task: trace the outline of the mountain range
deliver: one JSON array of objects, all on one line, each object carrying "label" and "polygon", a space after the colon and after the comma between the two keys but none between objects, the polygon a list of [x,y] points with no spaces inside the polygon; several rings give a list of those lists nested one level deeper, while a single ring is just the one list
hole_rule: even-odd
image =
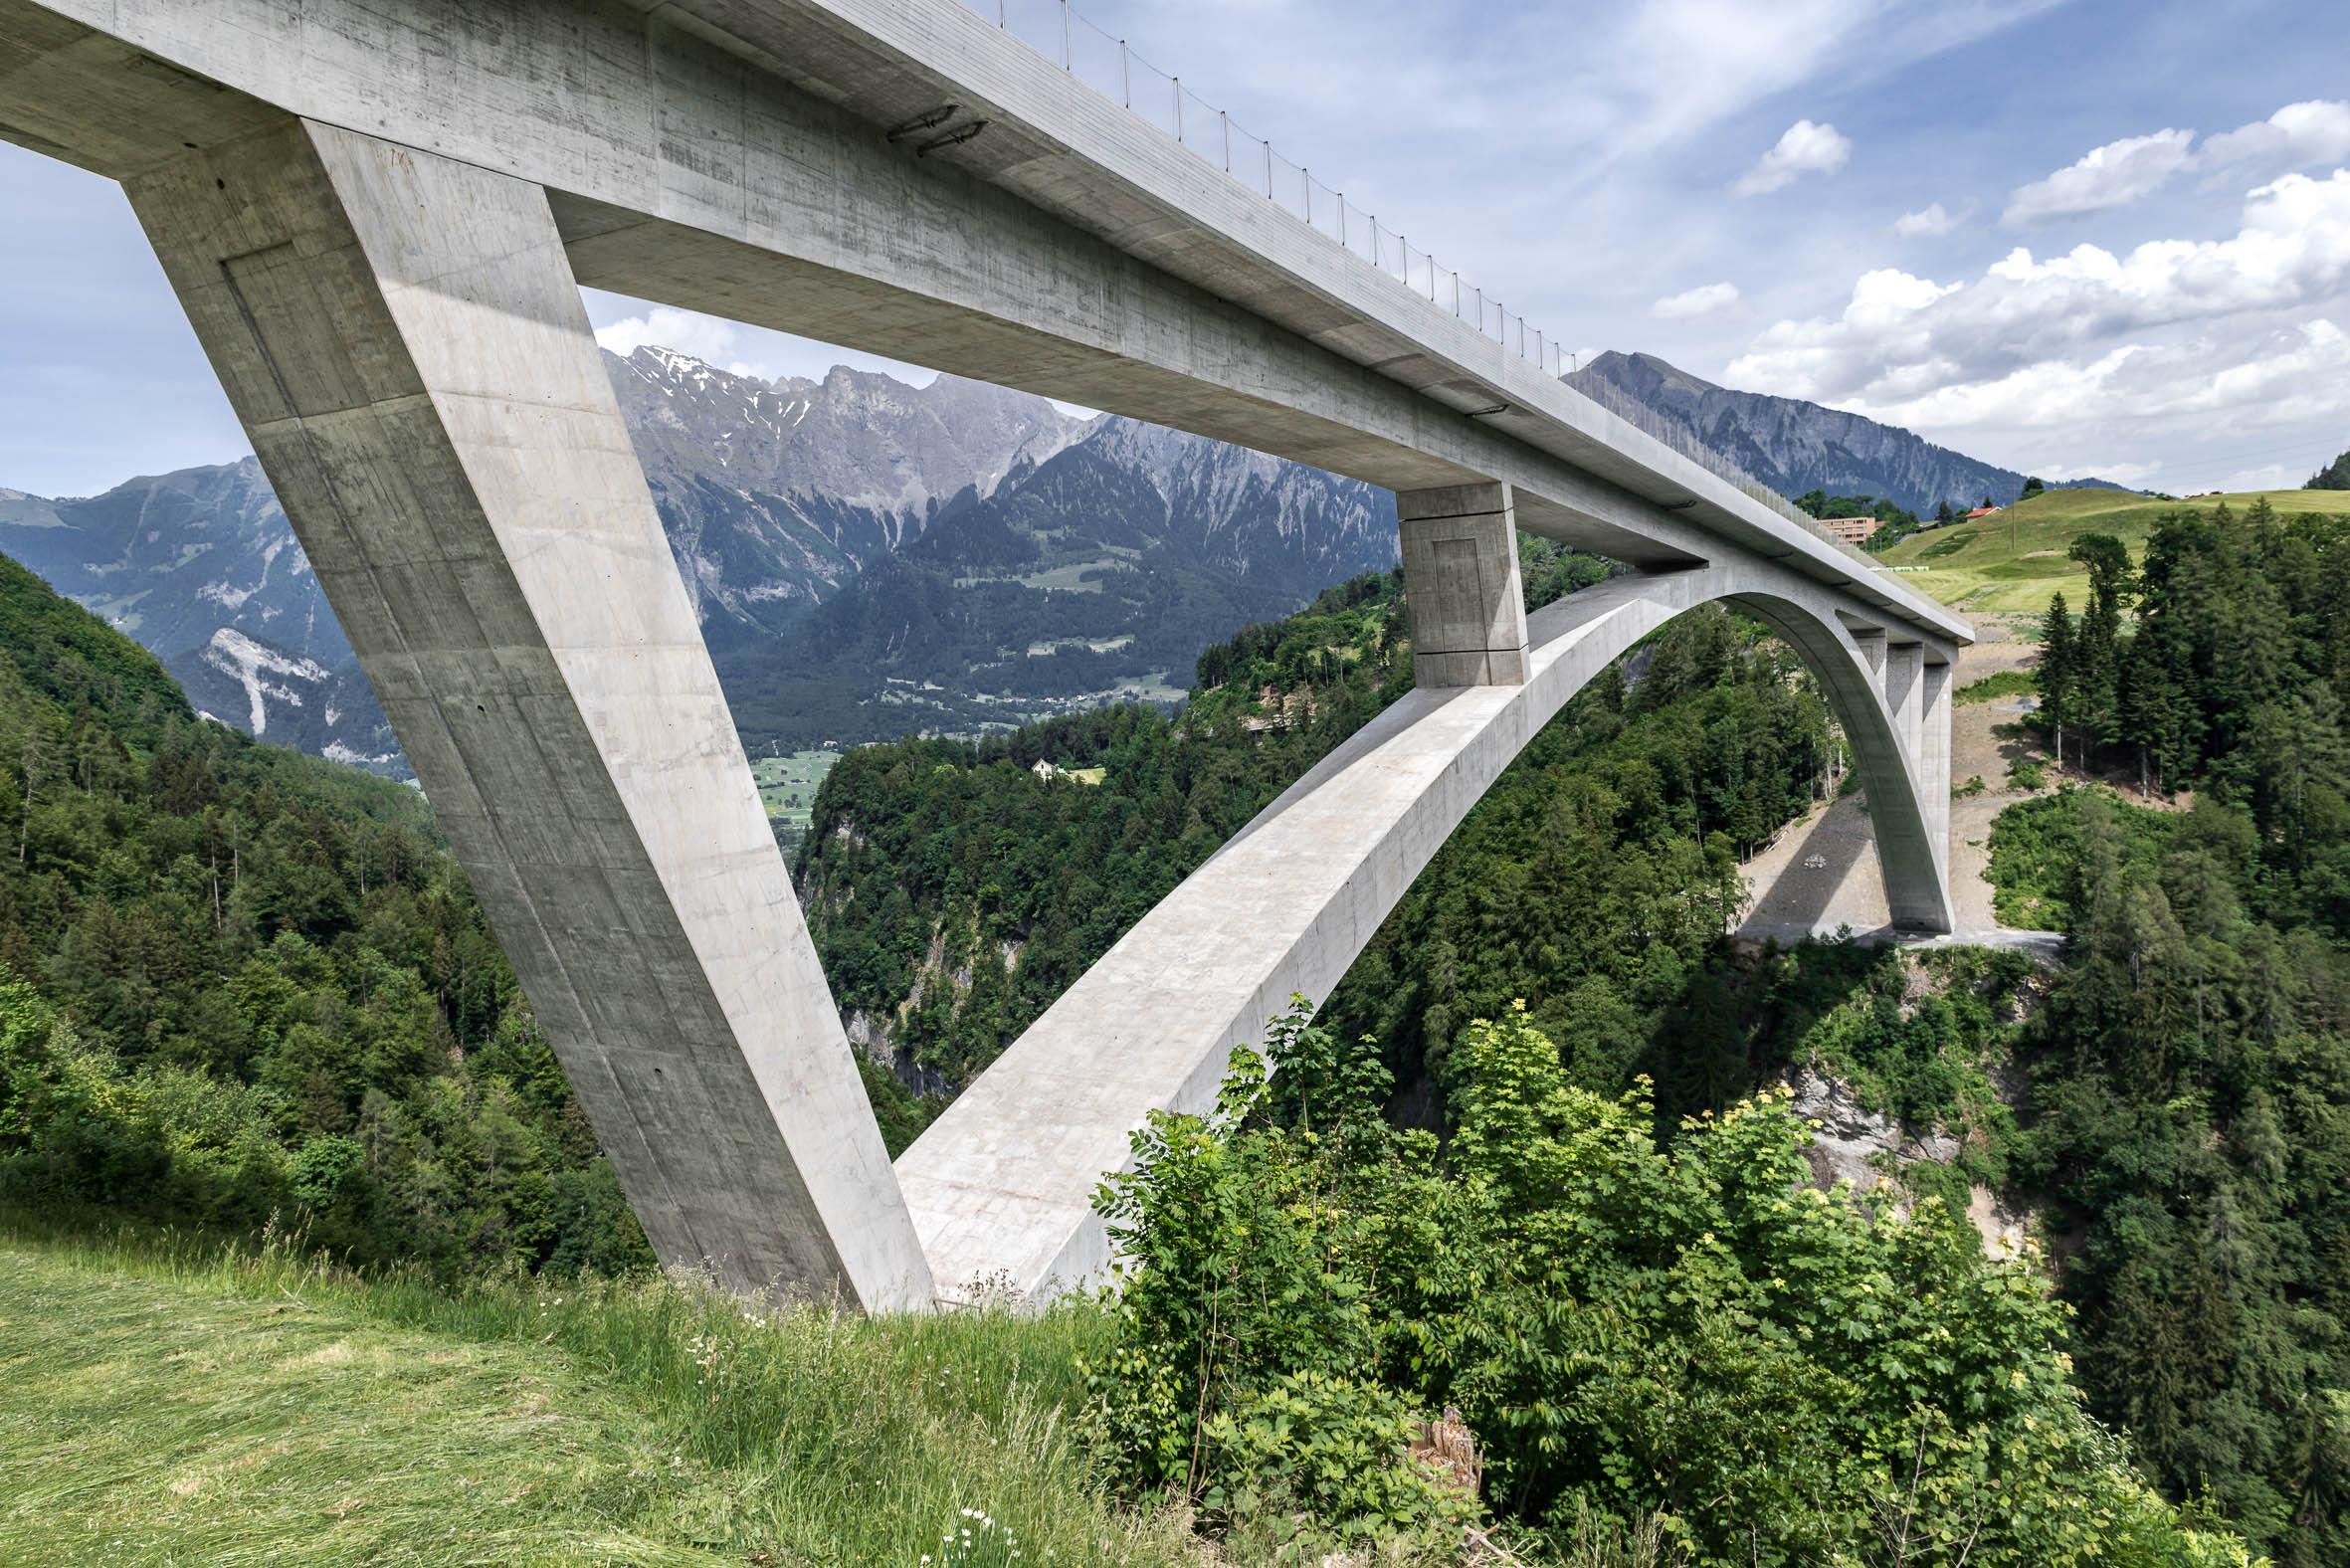
[{"label": "mountain range", "polygon": [[[649,346],[605,361],[674,552],[748,747],[758,751],[1011,725],[1120,696],[1172,699],[1189,684],[1197,651],[1251,622],[1285,615],[1326,585],[1395,560],[1395,505],[1389,492],[1281,460],[1108,415],[1082,421],[1034,396],[943,375],[919,389],[882,374],[836,367],[821,381],[740,376],[670,349]],[[133,480],[96,497],[51,499],[0,489],[0,548],[157,653],[201,709],[252,733],[404,777],[406,764],[257,462],[246,460]],[[2025,477],[1928,443],[1906,431],[1802,401],[1722,389],[1647,354],[1606,353],[1567,377],[1580,390],[1719,452],[1785,493],[1873,494],[1914,509],[2014,498]]]},{"label": "mountain range", "polygon": [[864,572],[769,644],[712,643],[738,727],[753,750],[890,738],[913,730],[971,732],[1092,706],[1118,695],[1167,701],[1181,696],[1200,649],[1250,623],[1287,615],[1328,584],[1394,564],[1397,519],[1391,492],[1273,458],[1107,416],[1039,464],[1022,458],[989,494],[968,487],[937,510],[924,532]]},{"label": "mountain range", "polygon": [[[1653,355],[1608,351],[1562,379],[1604,404],[1620,408],[1627,402],[1718,454],[1763,484],[1792,498],[1818,489],[1833,496],[1874,496],[1929,518],[1944,500],[1961,512],[1981,503],[2006,506],[2021,494],[2027,476],[1930,443],[1906,430],[1808,401],[1726,389],[1681,370]],[[2109,482],[2091,479],[2060,483],[2056,488],[2123,489]]]}]

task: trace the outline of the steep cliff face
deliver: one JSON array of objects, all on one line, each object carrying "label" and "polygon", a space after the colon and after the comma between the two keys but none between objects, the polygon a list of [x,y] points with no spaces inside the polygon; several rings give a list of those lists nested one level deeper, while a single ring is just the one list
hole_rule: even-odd
[{"label": "steep cliff face", "polygon": [[756,641],[855,578],[862,568],[922,535],[944,500],[969,487],[988,494],[1015,466],[1043,461],[1066,445],[1079,425],[1042,399],[944,376],[917,390],[884,375],[837,367],[821,382],[796,377],[772,383],[735,375],[672,350],[650,346],[605,360],[684,579],[712,642]]},{"label": "steep cliff face", "polygon": [[[770,646],[783,625],[927,529],[944,499],[969,489],[989,494],[1015,467],[1030,468],[1062,449],[1081,426],[1041,399],[946,377],[918,390],[883,376],[838,368],[823,381],[746,379],[661,348],[605,359],[683,577],[713,646]],[[250,732],[404,775],[406,768],[347,643],[257,461],[136,479],[96,497],[53,499],[0,490],[0,548],[160,656],[203,709]]]},{"label": "steep cliff face", "polygon": [[[1564,379],[1597,397],[1611,389],[1659,413],[1760,481],[1791,497],[1822,489],[1832,495],[1872,494],[1928,516],[1945,499],[1962,511],[1986,499],[2001,506],[2018,498],[2026,476],[1935,445],[1905,430],[1802,400],[1725,389],[1689,374],[1655,356],[1609,351]],[[2102,481],[2081,481],[2079,485],[2108,488]]]},{"label": "steep cliff face", "polygon": [[333,668],[232,627],[222,627],[203,645],[164,662],[200,713],[269,740],[395,777],[412,776],[369,683],[354,661]]},{"label": "steep cliff face", "polygon": [[1157,490],[1166,511],[1165,545],[1204,570],[1305,596],[1363,570],[1382,569],[1395,559],[1396,515],[1393,493],[1276,458],[1128,420],[1106,417],[1085,432],[1080,441],[1115,469],[1139,474]]}]

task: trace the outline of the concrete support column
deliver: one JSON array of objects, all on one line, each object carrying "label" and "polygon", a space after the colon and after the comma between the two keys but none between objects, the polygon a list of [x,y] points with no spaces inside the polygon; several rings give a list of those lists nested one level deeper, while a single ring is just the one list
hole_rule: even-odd
[{"label": "concrete support column", "polygon": [[1952,796],[1951,759],[1954,664],[1943,662],[1923,665],[1920,706],[1921,764],[1920,788],[1937,861],[1946,870],[1949,863],[1949,829]]},{"label": "concrete support column", "polygon": [[1924,649],[1919,643],[1888,644],[1882,674],[1886,707],[1892,718],[1903,761],[1909,765],[1913,779],[1923,775],[1920,768],[1923,697]]},{"label": "concrete support column", "polygon": [[1887,655],[1887,637],[1882,629],[1865,628],[1853,630],[1852,635],[1862,661],[1881,684],[1885,676]]},{"label": "concrete support column", "polygon": [[1409,628],[1414,651],[1416,685],[1425,688],[1523,684],[1527,678],[1527,632],[1516,546],[1512,488],[1501,483],[1397,492]]},{"label": "concrete support column", "polygon": [[656,1251],[667,1264],[710,1265],[730,1287],[838,1296],[871,1309],[927,1303],[930,1279],[732,723],[605,373],[544,192],[538,185],[311,121],[288,119],[131,179],[125,188]]}]

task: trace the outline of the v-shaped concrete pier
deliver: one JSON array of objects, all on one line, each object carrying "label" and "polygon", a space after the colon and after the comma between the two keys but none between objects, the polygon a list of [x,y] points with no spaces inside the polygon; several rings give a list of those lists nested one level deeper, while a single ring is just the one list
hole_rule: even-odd
[{"label": "v-shaped concrete pier", "polygon": [[[1324,996],[1468,807],[1582,682],[1676,613],[1727,598],[1774,626],[1816,672],[1857,750],[1896,923],[1947,930],[1949,666],[1967,626],[1725,477],[1667,448],[1205,162],[952,0],[0,0],[0,135],[122,181],[647,1231],[665,1262],[714,1267],[728,1283],[900,1309],[994,1280],[1033,1294],[1087,1276],[1104,1255],[1088,1199],[1149,1110],[1205,1106],[1235,1045],[1256,1039],[1292,990]],[[580,283],[716,312],[1103,408],[1317,465],[1398,490],[1419,689],[1312,772],[1139,924],[891,1168],[587,326]],[[1620,560],[1629,573],[1528,618],[1517,594],[1513,528]],[[968,130],[956,140],[890,134],[924,120]]]}]

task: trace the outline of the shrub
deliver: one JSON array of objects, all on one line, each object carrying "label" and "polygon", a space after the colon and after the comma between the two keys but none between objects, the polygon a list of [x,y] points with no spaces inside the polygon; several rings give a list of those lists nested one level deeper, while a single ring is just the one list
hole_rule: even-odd
[{"label": "shrub", "polygon": [[1613,1100],[1570,1085],[1553,1045],[1517,1010],[1466,1032],[1469,1071],[1450,1147],[1379,1119],[1385,1072],[1313,1027],[1302,998],[1272,1032],[1268,1061],[1244,1050],[1211,1116],[1155,1115],[1134,1140],[1135,1169],[1106,1183],[1100,1202],[1129,1268],[1110,1353],[1088,1379],[1098,1452],[1131,1486],[1182,1494],[1229,1521],[1271,1480],[1329,1525],[1376,1530],[1448,1522],[1447,1497],[1402,1455],[1411,1420],[1457,1405],[1484,1448],[1483,1508],[1565,1550],[1600,1533],[1652,1530],[1696,1563],[1860,1563],[1896,1553],[1993,1565],[2179,1562],[2236,1549],[2190,1530],[2134,1475],[2122,1444],[2082,1415],[2062,1350],[2067,1318],[2027,1264],[1985,1260],[1973,1230],[1931,1198],[1906,1217],[1851,1193],[1806,1188],[1808,1134],[1777,1092],[1683,1122],[1674,1143],[1660,1143],[1647,1087]]}]

